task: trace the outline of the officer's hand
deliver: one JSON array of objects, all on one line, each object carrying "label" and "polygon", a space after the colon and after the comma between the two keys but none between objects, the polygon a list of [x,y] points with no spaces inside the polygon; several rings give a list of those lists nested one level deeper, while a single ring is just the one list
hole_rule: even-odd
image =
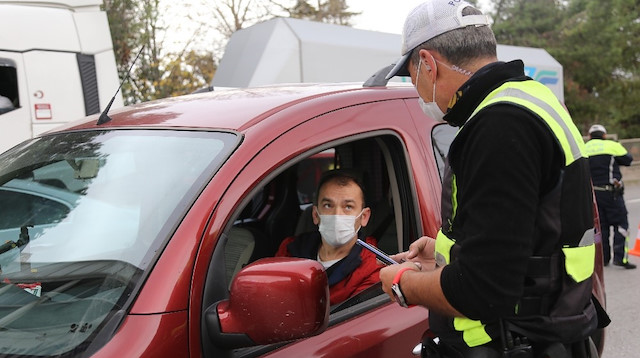
[{"label": "officer's hand", "polygon": [[423,236],[410,245],[409,250],[392,256],[397,262],[410,261],[419,264],[422,270],[435,270],[435,239],[427,236]]}]

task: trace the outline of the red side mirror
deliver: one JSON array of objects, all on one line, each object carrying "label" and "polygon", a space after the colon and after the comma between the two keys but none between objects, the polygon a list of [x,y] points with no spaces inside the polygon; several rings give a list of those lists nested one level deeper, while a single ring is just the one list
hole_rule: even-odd
[{"label": "red side mirror", "polygon": [[324,331],[328,325],[329,309],[329,293],[327,277],[323,266],[313,260],[293,258],[268,258],[259,260],[240,271],[232,281],[229,299],[217,303],[214,310],[208,310],[206,321],[211,337],[217,345],[228,347],[236,347],[277,343],[316,335]]}]

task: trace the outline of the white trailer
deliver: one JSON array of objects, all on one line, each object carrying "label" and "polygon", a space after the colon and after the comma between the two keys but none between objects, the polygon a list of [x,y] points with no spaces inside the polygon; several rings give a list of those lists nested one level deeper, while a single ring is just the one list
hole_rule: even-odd
[{"label": "white trailer", "polygon": [[[18,143],[67,122],[92,114],[99,113],[116,93],[119,83],[113,47],[106,12],[99,10],[103,0],[13,1],[0,0],[0,95],[9,99],[2,99],[3,104],[11,101],[10,108],[0,109],[0,153]],[[112,108],[123,106],[122,97],[118,94]]]},{"label": "white trailer", "polygon": [[[230,39],[212,82],[212,87],[245,87],[280,83],[339,82],[364,81],[380,69],[396,61],[400,55],[400,35],[359,29],[343,26],[289,18],[275,18],[235,32]],[[560,100],[564,100],[562,66],[545,49],[513,46],[498,45],[498,59],[505,61],[521,58],[524,62],[527,75],[545,84],[553,90]],[[411,81],[407,78],[400,78],[393,81]]]}]

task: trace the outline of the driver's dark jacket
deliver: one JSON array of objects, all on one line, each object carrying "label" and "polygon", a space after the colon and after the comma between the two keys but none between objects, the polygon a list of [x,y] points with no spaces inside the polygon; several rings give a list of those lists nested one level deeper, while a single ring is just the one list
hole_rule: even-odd
[{"label": "driver's dark jacket", "polygon": [[[442,270],[441,287],[448,302],[470,320],[480,321],[482,333],[486,339],[473,341],[463,324],[457,324],[453,318],[431,311],[429,316],[431,329],[444,343],[465,349],[475,345],[492,344],[500,339],[499,318],[512,323],[536,341],[575,341],[586,338],[596,327],[597,321],[594,305],[591,301],[591,277],[576,285],[563,269],[562,246],[567,242],[574,246],[593,226],[593,203],[587,158],[581,158],[565,167],[565,153],[547,123],[527,108],[509,103],[500,103],[483,108],[469,120],[476,108],[489,93],[507,83],[532,80],[524,75],[522,61],[507,62],[497,62],[485,66],[464,83],[451,101],[445,120],[461,129],[452,143],[448,155],[448,166],[443,184],[443,217],[442,230],[455,244],[451,251],[451,260]],[[534,257],[544,258],[538,269],[541,281],[532,276],[530,266]],[[451,213],[451,205],[455,206],[455,217]],[[453,176],[455,181],[453,190],[450,183]]]}]

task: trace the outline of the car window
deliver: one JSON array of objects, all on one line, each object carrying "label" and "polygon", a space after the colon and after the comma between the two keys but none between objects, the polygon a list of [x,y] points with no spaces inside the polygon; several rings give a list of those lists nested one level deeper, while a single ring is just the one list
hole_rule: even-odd
[{"label": "car window", "polygon": [[321,174],[328,170],[334,169],[336,165],[336,156],[334,147],[321,152],[304,159],[297,166],[297,187],[301,209],[308,205],[312,204],[317,186],[319,182]]},{"label": "car window", "polygon": [[[419,228],[411,200],[410,177],[399,139],[391,134],[338,144],[303,156],[278,168],[279,173],[259,187],[248,199],[245,205],[236,213],[234,222],[227,231],[227,240],[224,247],[225,267],[228,287],[236,273],[250,263],[265,257],[273,257],[281,242],[286,238],[312,230],[318,230],[311,220],[311,206],[320,174],[327,169],[342,168],[355,168],[362,172],[367,192],[367,205],[373,210],[368,226],[362,229],[366,235],[377,238],[378,247],[391,254],[407,248],[409,243],[403,241],[405,237],[418,237]],[[389,301],[378,284],[331,308],[331,326],[357,315],[362,314]],[[241,349],[236,351],[237,356],[251,356],[274,348],[276,346]]]},{"label": "car window", "polygon": [[82,353],[99,334],[101,327],[118,312],[126,311],[166,241],[206,183],[237,145],[236,134],[223,132],[149,130],[115,130],[75,132],[46,136],[18,145],[0,156],[0,348],[0,354],[51,356]]},{"label": "car window", "polygon": [[17,75],[15,62],[9,59],[0,58],[0,115],[11,111],[20,107],[18,92]]},{"label": "car window", "polygon": [[42,196],[34,195],[16,190],[12,190],[7,187],[0,187],[0,218],[0,229],[18,228],[28,223],[31,225],[40,225],[59,222],[67,216],[71,210],[71,205]]},{"label": "car window", "polygon": [[446,159],[451,144],[457,133],[458,128],[450,126],[446,123],[443,123],[436,126],[434,126],[431,135],[432,137],[433,149],[441,180],[443,179]]}]

